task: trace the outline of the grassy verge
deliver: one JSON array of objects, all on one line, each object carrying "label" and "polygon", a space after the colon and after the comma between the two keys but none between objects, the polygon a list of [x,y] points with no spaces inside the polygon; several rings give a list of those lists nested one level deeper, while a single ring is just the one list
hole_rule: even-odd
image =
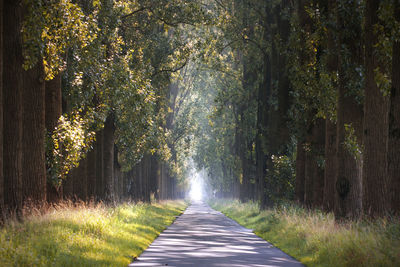
[{"label": "grassy verge", "polygon": [[333,215],[323,213],[319,211],[309,211],[293,205],[280,206],[270,210],[260,212],[258,206],[253,203],[242,203],[231,200],[216,200],[210,201],[210,205],[215,209],[220,211],[244,226],[253,229],[256,234],[299,260],[308,266],[400,266],[400,220],[390,222],[385,219],[374,221],[349,222],[342,224],[335,223]]},{"label": "grassy verge", "polygon": [[43,215],[31,215],[22,223],[11,222],[0,229],[0,258],[1,266],[126,266],[132,261],[132,257],[138,256],[175,218],[185,209],[186,205],[184,201],[169,201],[156,204],[123,204],[113,208],[102,205],[92,205],[82,204],[77,206],[70,203],[65,203],[49,210]]}]

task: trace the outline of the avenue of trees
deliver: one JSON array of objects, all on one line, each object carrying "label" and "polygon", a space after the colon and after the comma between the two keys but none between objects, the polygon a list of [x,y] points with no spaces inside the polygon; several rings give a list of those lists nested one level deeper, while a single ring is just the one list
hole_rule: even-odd
[{"label": "avenue of trees", "polygon": [[187,177],[194,167],[208,173],[209,195],[257,201],[263,209],[283,201],[295,201],[309,208],[321,208],[335,214],[336,218],[355,219],[365,215],[375,217],[400,213],[400,0],[270,0],[173,0],[21,0],[17,1],[3,0],[0,5],[0,207],[2,219],[14,214],[21,219],[24,205],[40,205],[45,202],[54,203],[67,199],[113,203],[126,200],[145,201],[183,197],[188,184]]},{"label": "avenue of trees", "polygon": [[201,41],[186,42],[187,35],[183,29],[185,24],[194,27],[207,23],[211,18],[207,13],[207,9],[197,1],[188,0],[168,1],[58,0],[32,0],[9,1],[1,1],[1,28],[0,153],[0,208],[3,218],[12,215],[21,218],[24,205],[40,205],[45,202],[56,203],[63,199],[102,201],[108,203],[125,200],[144,201],[182,197],[184,187],[180,185],[171,166],[176,154],[171,132],[174,122],[173,103],[175,91],[173,74],[183,68],[192,56],[194,48],[202,46]]},{"label": "avenue of trees", "polygon": [[219,38],[213,38],[215,57],[207,57],[207,68],[213,69],[208,83],[212,88],[202,98],[207,108],[205,118],[210,122],[199,125],[193,157],[198,167],[207,169],[209,181],[216,195],[258,201],[263,209],[282,201],[293,200],[310,208],[318,208],[334,213],[337,219],[357,219],[361,216],[374,217],[400,213],[400,147],[400,111],[399,80],[400,2],[396,0],[385,0],[345,1],[339,0],[263,1],[219,0],[218,5],[221,15],[216,27]]}]

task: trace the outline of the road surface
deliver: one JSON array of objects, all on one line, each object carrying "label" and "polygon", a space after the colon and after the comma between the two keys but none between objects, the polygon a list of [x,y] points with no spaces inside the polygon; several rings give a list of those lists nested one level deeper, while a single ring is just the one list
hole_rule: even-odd
[{"label": "road surface", "polygon": [[203,202],[195,202],[170,226],[133,262],[130,266],[206,266],[231,267],[242,266],[251,267],[268,266],[299,267],[303,265],[283,252],[257,236],[250,230],[241,226],[221,213],[211,209],[208,205]]}]

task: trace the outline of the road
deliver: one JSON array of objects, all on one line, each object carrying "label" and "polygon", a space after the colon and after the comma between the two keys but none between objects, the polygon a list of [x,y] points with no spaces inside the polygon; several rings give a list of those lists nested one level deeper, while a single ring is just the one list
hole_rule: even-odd
[{"label": "road", "polygon": [[187,208],[187,210],[152,243],[130,266],[201,266],[215,266],[222,267],[226,266],[233,267],[239,266],[254,267],[266,266],[299,267],[303,265],[283,252],[257,236],[250,230],[241,226],[221,213],[212,209],[205,202],[195,202]]}]

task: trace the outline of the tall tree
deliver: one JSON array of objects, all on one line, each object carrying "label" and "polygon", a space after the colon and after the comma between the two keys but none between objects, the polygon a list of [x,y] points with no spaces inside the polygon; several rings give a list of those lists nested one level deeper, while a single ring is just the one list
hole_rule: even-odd
[{"label": "tall tree", "polygon": [[4,187],[3,164],[3,1],[0,1],[0,220],[3,220],[4,214]]},{"label": "tall tree", "polygon": [[4,129],[3,143],[4,151],[4,200],[9,210],[16,210],[18,216],[21,216],[22,202],[22,132],[22,114],[23,110],[22,91],[23,66],[22,45],[21,29],[22,17],[22,4],[18,1],[9,0],[4,2],[3,17],[3,35],[4,47],[3,60],[4,64],[3,73],[3,100],[4,106],[3,115],[5,128]]},{"label": "tall tree", "polygon": [[[326,122],[325,153],[325,168],[324,189],[323,206],[324,210],[329,211],[334,211],[335,199],[336,169],[336,159],[337,133],[336,118],[333,116],[327,116]],[[335,39],[337,30],[336,29],[336,23],[331,23],[336,21],[336,8],[337,0],[329,0],[327,8],[327,19],[329,23],[327,38],[327,48],[328,52],[326,66],[327,70],[332,76],[336,76],[337,72],[337,43]]]},{"label": "tall tree", "polygon": [[110,113],[107,117],[104,127],[103,144],[103,157],[104,179],[104,191],[105,189],[104,197],[107,202],[112,203],[115,201],[114,188],[114,157],[115,131],[115,127],[114,114]]},{"label": "tall tree", "polygon": [[23,166],[22,173],[24,201],[30,201],[40,203],[46,201],[46,184],[45,151],[45,94],[44,71],[42,61],[40,61],[32,68],[23,72],[23,104],[24,108],[23,113],[23,157],[22,162]]},{"label": "tall tree", "polygon": [[[48,139],[51,136],[58,123],[58,121],[62,113],[62,101],[61,78],[61,72],[52,79],[48,81],[45,81],[45,125],[47,132]],[[50,202],[56,202],[62,199],[62,187],[59,180],[56,178],[54,173],[49,170],[49,166],[47,166],[47,200]],[[52,157],[51,151],[47,151],[47,161],[51,161],[50,157]]]},{"label": "tall tree", "polygon": [[304,147],[305,144],[300,140],[298,138],[297,142],[296,157],[296,171],[295,194],[295,198],[298,203],[302,204],[304,203],[305,187],[305,169],[306,153]]},{"label": "tall tree", "polygon": [[104,199],[104,170],[103,165],[104,167],[104,149],[103,151],[104,144],[103,146],[104,128],[96,133],[96,144],[95,142],[96,150],[96,193],[97,199],[95,200],[99,200]]},{"label": "tall tree", "polygon": [[[400,211],[400,157],[399,153],[400,149],[400,74],[400,43],[398,35],[393,43],[392,58],[392,86],[390,96],[389,126],[388,145],[388,174],[391,191],[391,210],[399,215]],[[394,0],[394,12],[395,20],[400,23],[400,0]]]},{"label": "tall tree", "polygon": [[362,191],[362,156],[361,152],[362,134],[362,123],[363,113],[361,104],[359,100],[360,90],[355,86],[361,83],[358,79],[359,76],[356,70],[360,68],[362,60],[361,44],[356,41],[361,39],[361,11],[358,1],[347,1],[338,3],[337,15],[339,51],[338,91],[339,91],[337,111],[337,145],[336,198],[337,204],[335,210],[335,216],[338,218],[358,218],[362,210],[362,201],[361,197]]},{"label": "tall tree", "polygon": [[370,216],[378,216],[386,214],[388,210],[389,204],[387,168],[387,161],[388,119],[388,99],[382,93],[375,79],[375,71],[379,66],[375,45],[378,41],[377,34],[374,30],[374,26],[380,23],[377,14],[380,1],[376,0],[366,0],[365,23],[364,27],[365,31],[365,86],[364,90],[365,98],[364,102],[363,141],[364,153],[362,174],[363,208],[365,215]]}]

